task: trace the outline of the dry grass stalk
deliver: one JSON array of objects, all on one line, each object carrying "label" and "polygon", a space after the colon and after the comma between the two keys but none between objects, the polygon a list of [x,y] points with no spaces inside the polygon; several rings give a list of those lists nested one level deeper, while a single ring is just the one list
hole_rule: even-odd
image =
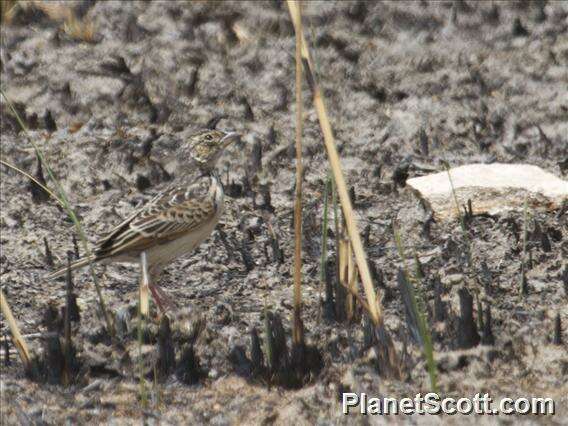
[{"label": "dry grass stalk", "polygon": [[368,303],[371,317],[375,325],[382,325],[382,308],[376,296],[365,254],[359,233],[355,216],[341,167],[339,157],[332,130],[320,89],[315,79],[314,69],[303,33],[299,11],[296,2],[287,0],[288,7],[297,37],[301,43],[302,60],[307,81],[312,92],[314,105],[317,113],[333,175],[354,253]]},{"label": "dry grass stalk", "polygon": [[4,293],[0,288],[0,305],[1,311],[4,316],[9,327],[11,332],[14,344],[17,349],[25,369],[28,372],[31,368],[30,353],[27,345],[19,330],[19,328],[12,313],[5,297]]},{"label": "dry grass stalk", "polygon": [[348,266],[347,270],[348,270],[347,278],[348,276],[348,286],[350,289],[350,295],[348,301],[350,305],[348,308],[348,320],[350,321],[353,319],[354,315],[355,302],[353,294],[357,292],[357,287],[358,271],[354,260],[351,246],[348,241],[347,249],[348,253],[347,256]]},{"label": "dry grass stalk", "polygon": [[89,43],[93,43],[95,40],[95,28],[94,23],[84,18],[80,19],[78,18],[70,4],[61,3],[39,2],[35,2],[35,7],[41,10],[54,21],[63,22],[63,31],[71,38],[78,41],[83,41]]},{"label": "dry grass stalk", "polygon": [[42,11],[44,13],[53,21],[66,22],[73,19],[74,13],[71,5],[59,2],[34,1],[32,2],[26,2],[29,6],[27,7],[35,8]]},{"label": "dry grass stalk", "polygon": [[[297,35],[295,52],[296,72],[295,90],[296,100],[296,130],[295,134],[296,162],[295,196],[294,211],[295,246],[294,261],[294,306],[293,317],[294,315],[293,342],[296,344],[300,344],[302,340],[301,310],[302,307],[301,288],[301,283],[302,277],[301,273],[302,263],[301,255],[302,237],[302,73],[301,40]],[[295,11],[296,15],[296,19],[299,23],[301,35],[301,2],[297,0]]]},{"label": "dry grass stalk", "polygon": [[357,267],[354,261],[352,248],[349,240],[346,235],[344,226],[343,225],[341,235],[338,241],[338,250],[337,261],[339,266],[338,271],[339,274],[338,279],[340,283],[348,292],[345,302],[345,308],[347,315],[347,320],[350,321],[353,319],[355,311],[355,301],[357,293],[357,286],[356,286],[358,275]]},{"label": "dry grass stalk", "polygon": [[16,166],[5,161],[0,159],[0,164],[2,164],[9,168],[10,168],[28,178],[40,187],[50,195],[53,199],[59,203],[61,207],[66,207],[63,203],[51,190],[44,185],[37,179],[33,176],[24,171]]},{"label": "dry grass stalk", "polygon": [[370,315],[370,310],[369,306],[362,296],[358,293],[356,288],[352,286],[350,286],[344,283],[340,282],[340,285],[346,289],[350,294],[354,296],[354,297],[362,308]]},{"label": "dry grass stalk", "polygon": [[83,19],[78,19],[75,14],[71,14],[70,18],[65,21],[63,27],[64,32],[72,39],[89,43],[93,43],[95,40],[95,28],[94,24],[90,21]]}]

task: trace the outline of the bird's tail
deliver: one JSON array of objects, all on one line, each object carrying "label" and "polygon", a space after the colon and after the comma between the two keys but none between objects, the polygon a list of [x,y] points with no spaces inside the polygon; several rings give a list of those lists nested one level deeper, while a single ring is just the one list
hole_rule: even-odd
[{"label": "bird's tail", "polygon": [[49,280],[63,276],[67,273],[68,268],[74,270],[82,267],[87,265],[92,262],[98,260],[95,255],[90,255],[92,256],[87,256],[79,259],[73,262],[68,266],[63,267],[51,273],[44,276],[45,279]]}]

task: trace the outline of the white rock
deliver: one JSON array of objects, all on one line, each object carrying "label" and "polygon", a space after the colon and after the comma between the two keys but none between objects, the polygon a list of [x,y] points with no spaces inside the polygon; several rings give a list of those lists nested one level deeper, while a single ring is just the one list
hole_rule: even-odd
[{"label": "white rock", "polygon": [[[492,164],[473,164],[457,167],[449,170],[460,208],[463,212],[462,206],[467,204],[467,200],[471,199],[474,213],[485,213],[494,214],[509,210],[522,210],[526,196],[530,209],[556,209],[568,198],[568,182],[536,166],[523,164],[508,164],[494,163]],[[444,171],[422,177],[407,179],[406,184],[417,192],[420,197],[430,205],[436,217],[440,219],[448,219],[457,217],[456,205],[447,171]]]}]

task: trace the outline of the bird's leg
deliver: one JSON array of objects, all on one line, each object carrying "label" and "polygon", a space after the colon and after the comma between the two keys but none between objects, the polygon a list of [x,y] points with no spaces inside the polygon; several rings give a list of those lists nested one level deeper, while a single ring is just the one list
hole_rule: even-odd
[{"label": "bird's leg", "polygon": [[150,269],[150,273],[153,278],[150,288],[155,301],[159,308],[162,313],[166,313],[168,309],[169,310],[174,310],[176,307],[175,303],[172,299],[159,285],[159,276],[161,275],[162,267],[159,265],[155,265]]},{"label": "bird's leg", "polygon": [[161,313],[163,314],[167,313],[167,303],[166,303],[162,300],[163,296],[159,291],[159,287],[150,284],[149,288],[153,298]]},{"label": "bird's leg", "polygon": [[140,254],[140,260],[142,276],[140,288],[140,310],[143,315],[149,315],[149,304],[148,289],[162,314],[166,313],[168,308],[173,308],[175,305],[169,296],[158,287],[157,282],[162,269],[160,265],[149,266],[146,252],[145,251]]},{"label": "bird's leg", "polygon": [[[147,255],[144,250],[140,255],[141,275],[140,290],[139,294],[140,300],[140,311],[141,315],[148,316],[149,314],[149,299],[148,290],[151,290],[150,277],[150,272],[149,274]],[[152,294],[155,298],[153,290]]]},{"label": "bird's leg", "polygon": [[167,293],[167,292],[157,285],[155,286],[154,286],[152,291],[156,293],[157,294],[161,304],[166,308],[166,309],[162,308],[162,312],[165,312],[166,310],[175,310],[176,306],[175,302],[173,300]]},{"label": "bird's leg", "polygon": [[149,316],[149,304],[148,289],[151,293],[153,298],[161,313],[166,313],[167,310],[165,305],[162,300],[161,294],[157,291],[158,289],[154,282],[158,277],[161,271],[161,267],[157,266],[149,267],[146,251],[143,251],[140,256],[140,260],[142,275],[140,290],[140,310],[142,315]]}]

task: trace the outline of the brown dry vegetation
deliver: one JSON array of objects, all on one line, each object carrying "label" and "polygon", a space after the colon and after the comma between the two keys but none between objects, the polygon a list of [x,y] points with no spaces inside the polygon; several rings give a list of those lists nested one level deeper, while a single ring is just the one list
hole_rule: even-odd
[{"label": "brown dry vegetation", "polygon": [[[517,417],[514,422],[565,424],[568,417],[568,357],[565,343],[555,344],[557,317],[563,329],[568,323],[568,214],[566,208],[550,212],[528,211],[526,250],[523,246],[523,212],[468,218],[465,235],[459,222],[432,222],[430,213],[404,185],[405,178],[444,169],[443,160],[455,165],[477,162],[533,163],[561,177],[568,171],[568,7],[563,2],[305,2],[304,27],[333,126],[377,289],[382,299],[386,326],[400,358],[401,377],[386,377],[377,362],[378,348],[369,344],[360,308],[351,322],[338,321],[341,313],[325,302],[325,285],[319,281],[324,187],[328,175],[327,158],[307,85],[304,91],[303,180],[303,322],[307,341],[321,352],[321,370],[304,377],[305,387],[290,389],[284,379],[268,387],[266,376],[252,373],[244,357],[253,358],[251,331],[255,327],[264,346],[267,309],[281,317],[289,342],[293,307],[294,91],[294,30],[283,2],[96,2],[49,5],[18,2],[8,17],[2,5],[1,88],[14,103],[63,186],[92,241],[166,184],[173,171],[161,160],[182,138],[222,116],[217,126],[243,133],[243,143],[230,149],[220,166],[229,198],[221,225],[196,253],[169,266],[161,283],[181,309],[171,320],[175,356],[180,359],[184,344],[191,344],[200,365],[189,385],[172,373],[154,383],[151,372],[158,351],[155,336],[158,326],[150,321],[149,343],[139,347],[133,318],[121,351],[107,343],[97,311],[97,297],[88,271],[73,275],[82,320],[72,329],[81,368],[69,387],[26,379],[12,346],[12,364],[1,367],[2,422],[139,423],[141,419],[171,424],[303,423],[365,421],[341,415],[340,395],[344,390],[399,398],[430,390],[431,384],[413,323],[407,319],[400,286],[400,262],[391,222],[396,218],[412,274],[418,257],[425,278],[416,283],[418,302],[427,311],[441,394],[460,397],[488,391],[492,397],[555,397],[557,413],[554,417]],[[45,312],[50,301],[58,309],[65,303],[65,281],[46,282],[40,277],[53,268],[46,263],[44,237],[58,265],[65,263],[75,230],[63,210],[36,192],[33,198],[28,179],[2,165],[0,187],[1,283],[24,335],[46,333]],[[114,314],[134,311],[139,269],[129,266],[96,267],[106,302]],[[35,153],[3,99],[1,106],[1,159],[37,176]],[[466,349],[460,300],[465,290],[473,296],[473,321],[491,307],[493,345],[487,329],[479,331],[483,344]],[[329,222],[329,276],[336,296],[342,293],[335,284],[336,230],[332,215]],[[496,419],[458,416],[433,419],[417,416],[399,422],[493,423]],[[526,295],[520,294],[521,258],[526,253]],[[43,339],[29,338],[34,354],[42,353]],[[139,368],[148,373],[143,391],[138,382]],[[471,250],[471,264],[463,255]],[[8,332],[2,317],[1,332]]]}]

